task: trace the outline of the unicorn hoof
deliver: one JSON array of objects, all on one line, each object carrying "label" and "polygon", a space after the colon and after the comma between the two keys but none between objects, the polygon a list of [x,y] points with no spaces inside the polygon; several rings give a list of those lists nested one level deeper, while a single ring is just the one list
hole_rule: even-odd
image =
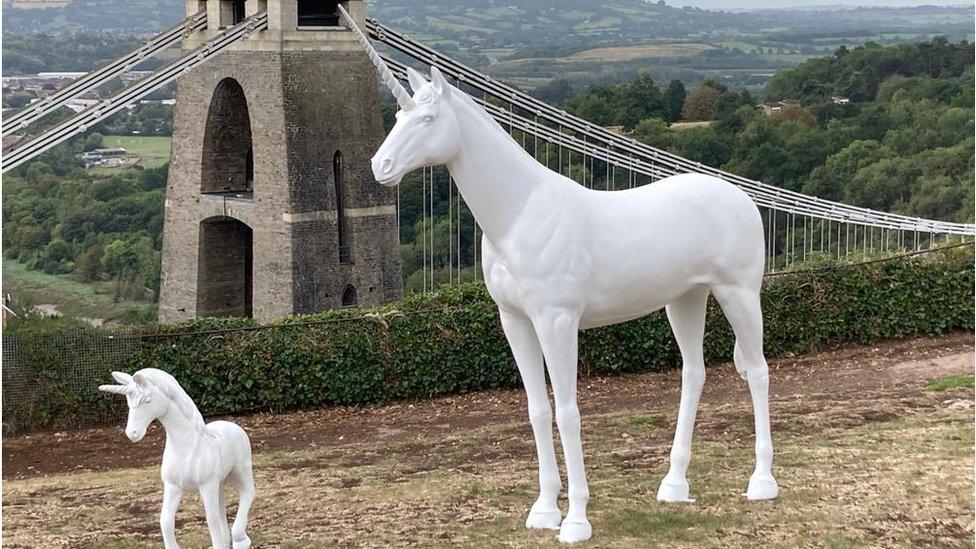
[{"label": "unicorn hoof", "polygon": [[754,474],[750,479],[745,497],[749,500],[753,501],[770,500],[775,499],[778,494],[778,486],[775,480],[770,474],[758,476]]},{"label": "unicorn hoof", "polygon": [[590,523],[586,520],[581,521],[577,520],[570,521],[565,519],[560,526],[558,540],[562,543],[575,543],[585,541],[590,539],[592,535],[592,529]]},{"label": "unicorn hoof", "polygon": [[689,486],[687,480],[683,479],[674,480],[666,477],[662,481],[657,494],[657,500],[661,502],[667,502],[671,503],[680,502],[694,502],[689,497]]},{"label": "unicorn hoof", "polygon": [[549,510],[537,510],[535,504],[529,513],[525,523],[526,528],[531,529],[543,529],[556,530],[560,529],[561,515],[560,509],[556,508]]},{"label": "unicorn hoof", "polygon": [[234,540],[232,544],[232,549],[250,549],[251,545],[251,541],[249,537],[245,536],[243,540],[237,541],[239,540]]}]

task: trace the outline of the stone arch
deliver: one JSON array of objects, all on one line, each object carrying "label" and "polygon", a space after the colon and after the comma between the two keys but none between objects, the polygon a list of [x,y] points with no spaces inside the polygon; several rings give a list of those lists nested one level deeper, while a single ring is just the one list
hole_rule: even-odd
[{"label": "stone arch", "polygon": [[237,316],[251,318],[253,314],[253,231],[250,226],[235,218],[224,216],[215,216],[204,220],[200,224],[197,288],[197,317]]},{"label": "stone arch", "polygon": [[358,299],[357,294],[355,287],[351,285],[347,285],[343,291],[341,299],[341,303],[342,307],[356,307],[358,303]]},{"label": "stone arch", "polygon": [[232,78],[224,78],[215,87],[208,111],[204,136],[201,181],[201,192],[207,194],[238,194],[249,195],[253,192],[254,158],[249,110],[243,88],[238,81]]}]

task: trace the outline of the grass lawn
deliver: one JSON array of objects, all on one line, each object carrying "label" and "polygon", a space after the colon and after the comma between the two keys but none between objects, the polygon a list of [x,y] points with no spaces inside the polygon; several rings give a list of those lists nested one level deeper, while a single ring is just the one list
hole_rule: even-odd
[{"label": "grass lawn", "polygon": [[4,259],[2,263],[3,291],[11,293],[18,302],[27,302],[34,305],[47,304],[55,305],[62,314],[83,318],[111,320],[117,318],[130,309],[144,309],[152,306],[149,302],[124,300],[119,302],[113,302],[111,283],[104,282],[88,283],[79,281],[68,275],[52,275],[36,270],[30,270],[23,264],[11,259]]},{"label": "grass lawn", "polygon": [[[169,162],[171,140],[170,136],[105,136],[103,141],[104,147],[120,147],[125,148],[129,156],[139,157],[138,165],[149,168],[159,167]],[[89,173],[99,175],[110,175],[125,169],[132,164],[123,167],[107,168],[92,168]]]},{"label": "grass lawn", "polygon": [[104,147],[124,147],[130,154],[141,156],[159,156],[168,157],[170,153],[170,149],[171,137],[165,136],[104,136]]}]

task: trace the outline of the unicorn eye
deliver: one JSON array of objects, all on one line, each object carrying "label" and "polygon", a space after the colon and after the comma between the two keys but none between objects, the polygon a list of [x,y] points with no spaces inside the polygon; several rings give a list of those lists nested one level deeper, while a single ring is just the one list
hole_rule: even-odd
[{"label": "unicorn eye", "polygon": [[423,124],[428,124],[432,122],[434,118],[432,115],[425,115],[422,119]]},{"label": "unicorn eye", "polygon": [[143,396],[142,402],[144,403],[148,403],[151,401],[151,397],[148,395],[144,397]]}]

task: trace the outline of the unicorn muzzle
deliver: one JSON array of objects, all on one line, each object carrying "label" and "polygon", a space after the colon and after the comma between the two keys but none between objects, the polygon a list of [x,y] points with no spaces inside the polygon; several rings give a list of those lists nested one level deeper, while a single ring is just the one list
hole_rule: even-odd
[{"label": "unicorn muzzle", "polygon": [[396,165],[392,158],[388,157],[383,158],[375,155],[371,161],[374,177],[380,184],[390,187],[399,184],[402,179],[404,174],[396,170]]},{"label": "unicorn muzzle", "polygon": [[126,436],[133,442],[140,442],[144,437],[146,433],[146,429],[138,429],[133,427],[129,427],[125,429]]}]

